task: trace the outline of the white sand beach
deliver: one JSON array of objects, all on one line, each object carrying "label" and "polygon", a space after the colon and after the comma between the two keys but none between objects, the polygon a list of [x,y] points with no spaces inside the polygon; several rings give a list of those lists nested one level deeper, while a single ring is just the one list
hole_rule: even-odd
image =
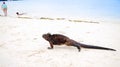
[{"label": "white sand beach", "polygon": [[[6,1],[6,2],[8,9],[8,16],[6,17],[3,16],[4,14],[2,10],[0,8],[0,67],[120,67],[120,13],[119,15],[120,9],[120,1],[118,0],[65,0],[26,0],[14,1],[8,0],[10,1]],[[55,46],[53,50],[46,49],[50,46],[48,42],[42,38],[42,35],[47,33],[56,34],[60,34],[68,36],[70,38],[82,43],[87,44],[111,48],[118,50],[116,51],[99,50],[95,49],[88,49],[82,48],[80,53],[78,50],[76,47],[61,45],[63,46]],[[26,14],[18,17],[16,14],[16,12],[22,13]],[[0,1],[0,5],[2,5],[2,1]]]},{"label": "white sand beach", "polygon": [[[68,19],[60,20],[37,19],[36,18],[30,19],[29,19],[10,17],[0,17],[0,67],[119,67],[120,65],[120,44],[120,35],[119,37],[120,31],[120,23],[108,23],[98,22],[100,23],[73,22],[68,21]],[[82,43],[94,45],[99,46],[107,47],[116,49],[117,51],[98,50],[96,49],[86,49],[82,48],[80,53],[75,47],[61,46],[55,46],[55,47],[52,51],[46,48],[50,46],[49,43],[42,38],[42,35],[48,32],[52,34],[62,34],[67,36],[70,37],[70,38]]]}]

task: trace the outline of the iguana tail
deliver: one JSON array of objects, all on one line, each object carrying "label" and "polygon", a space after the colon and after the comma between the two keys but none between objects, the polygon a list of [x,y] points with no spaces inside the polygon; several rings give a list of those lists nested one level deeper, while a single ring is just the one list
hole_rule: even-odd
[{"label": "iguana tail", "polygon": [[84,48],[97,49],[106,50],[117,51],[115,49],[103,47],[90,45],[82,44],[79,45]]}]

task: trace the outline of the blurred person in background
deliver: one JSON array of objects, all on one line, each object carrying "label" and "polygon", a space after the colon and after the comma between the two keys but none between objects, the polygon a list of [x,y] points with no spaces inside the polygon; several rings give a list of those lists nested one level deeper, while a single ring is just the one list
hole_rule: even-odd
[{"label": "blurred person in background", "polygon": [[7,16],[7,6],[4,1],[2,5],[1,6],[1,7],[4,13],[4,16]]}]

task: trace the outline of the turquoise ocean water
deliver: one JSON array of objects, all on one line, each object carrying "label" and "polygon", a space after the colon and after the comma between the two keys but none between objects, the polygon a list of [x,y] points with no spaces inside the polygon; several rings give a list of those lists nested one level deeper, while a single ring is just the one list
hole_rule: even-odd
[{"label": "turquoise ocean water", "polygon": [[[91,19],[108,20],[112,20],[110,19],[114,20],[119,21],[120,15],[120,0],[24,0],[20,1],[7,1],[6,3],[8,6],[8,13],[10,16],[14,16],[17,11],[20,12],[24,12],[28,14],[29,15],[39,17],[61,17],[74,18],[87,19]],[[0,14],[2,14],[2,11],[0,11]],[[2,3],[3,2],[0,2],[0,6]]]}]

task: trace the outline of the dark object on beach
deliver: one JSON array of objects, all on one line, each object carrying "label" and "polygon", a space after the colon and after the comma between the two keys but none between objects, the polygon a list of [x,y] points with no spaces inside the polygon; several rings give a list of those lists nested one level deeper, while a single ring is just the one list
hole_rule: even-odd
[{"label": "dark object on beach", "polygon": [[54,34],[52,35],[49,33],[45,34],[43,34],[42,37],[50,43],[50,47],[48,47],[48,49],[52,49],[55,47],[52,45],[64,45],[77,47],[77,48],[80,53],[81,47],[86,48],[97,49],[106,50],[117,51],[114,49],[104,47],[96,46],[83,44],[78,42],[74,40],[69,38],[66,36],[59,34]]},{"label": "dark object on beach", "polygon": [[26,13],[21,13],[17,12],[15,13],[19,16],[20,15],[24,15]]}]

